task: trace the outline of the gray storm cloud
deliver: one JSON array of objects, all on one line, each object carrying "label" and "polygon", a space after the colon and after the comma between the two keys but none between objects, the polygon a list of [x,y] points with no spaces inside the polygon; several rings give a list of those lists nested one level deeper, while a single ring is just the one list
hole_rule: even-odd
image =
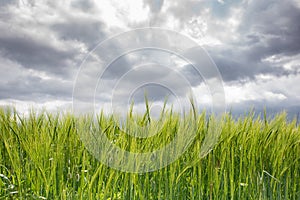
[{"label": "gray storm cloud", "polygon": [[[7,99],[26,101],[41,102],[56,100],[71,101],[73,84],[80,65],[89,51],[102,41],[117,33],[133,28],[142,27],[149,25],[170,28],[180,32],[189,33],[186,29],[191,21],[200,21],[195,26],[205,26],[205,30],[201,27],[194,27],[194,31],[202,31],[198,35],[197,42],[204,42],[203,46],[216,64],[221,74],[226,87],[234,87],[240,90],[248,84],[253,84],[255,89],[262,94],[274,94],[257,97],[250,89],[244,98],[239,95],[230,99],[244,99],[237,103],[231,102],[230,106],[238,110],[248,109],[250,103],[258,106],[267,105],[275,109],[286,108],[298,108],[300,100],[299,82],[300,40],[300,9],[297,3],[291,0],[283,1],[244,1],[240,0],[228,1],[196,1],[144,0],[141,9],[149,9],[145,21],[130,21],[121,13],[117,13],[122,8],[117,8],[118,3],[87,1],[78,0],[69,2],[39,1],[2,1],[0,3],[0,95],[0,101],[5,103]],[[106,102],[109,98],[110,88],[117,82],[118,78],[139,63],[133,59],[145,62],[141,58],[156,58],[161,60],[166,59],[159,54],[144,51],[137,54],[121,58],[113,63],[103,76],[108,86],[104,93],[98,94],[100,102]],[[179,62],[172,58],[173,65],[178,67],[178,72],[189,80],[194,88],[199,87],[203,82],[190,64]],[[151,70],[138,78],[148,77],[155,81],[166,78],[170,84],[185,92],[186,88],[175,78],[171,78],[167,72],[163,71],[159,72],[159,76]],[[91,67],[84,78],[85,82],[82,86],[83,95],[92,92],[84,88],[89,88],[91,76],[97,77],[98,58],[94,57],[95,62],[91,62]],[[127,46],[132,41],[122,41],[122,44],[116,43],[105,50],[106,55],[122,53],[122,45]],[[162,90],[152,88],[152,96],[162,97]],[[284,99],[275,99],[276,95],[287,97]],[[127,85],[135,85],[134,81],[128,81]],[[124,24],[128,27],[118,27],[118,24]],[[163,44],[168,41],[156,40]],[[207,37],[214,42],[206,41]],[[111,5],[111,7],[103,7],[103,5]],[[229,90],[229,97],[233,92]]]}]

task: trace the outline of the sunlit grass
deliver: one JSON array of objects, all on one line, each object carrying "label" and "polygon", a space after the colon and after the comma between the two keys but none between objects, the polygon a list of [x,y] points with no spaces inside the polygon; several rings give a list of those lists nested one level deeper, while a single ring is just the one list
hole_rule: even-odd
[{"label": "sunlit grass", "polygon": [[[75,117],[69,114],[62,115],[45,113],[39,114],[31,113],[30,117],[22,117],[12,110],[0,110],[0,198],[5,199],[120,199],[300,199],[300,130],[295,121],[287,122],[286,115],[282,113],[271,119],[266,119],[255,118],[253,112],[235,121],[228,113],[218,123],[222,131],[217,143],[206,157],[199,159],[202,143],[207,133],[210,119],[205,113],[195,114],[188,114],[184,117],[166,110],[163,120],[149,120],[148,115],[134,116],[129,114],[127,121],[123,122],[123,130],[118,126],[113,117],[100,114],[97,122],[110,140],[123,149],[134,152],[145,152],[160,148],[171,141],[179,125],[189,123],[189,117],[196,117],[195,130],[196,136],[193,142],[184,155],[168,166],[157,171],[140,174],[122,172],[103,165],[86,150],[77,132],[79,126],[87,120],[83,117]],[[146,123],[150,129],[158,133],[150,138],[137,139],[127,135],[125,129],[131,129],[135,123]],[[160,128],[156,128],[159,124]]]}]

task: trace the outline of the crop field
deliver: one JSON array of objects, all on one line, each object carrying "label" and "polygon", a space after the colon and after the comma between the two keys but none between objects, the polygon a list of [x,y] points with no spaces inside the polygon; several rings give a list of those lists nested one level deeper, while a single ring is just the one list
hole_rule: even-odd
[{"label": "crop field", "polygon": [[146,199],[281,199],[300,199],[300,130],[296,119],[292,121],[286,121],[286,113],[281,113],[272,118],[264,117],[260,118],[255,116],[252,112],[238,119],[233,118],[230,114],[226,114],[217,123],[220,128],[221,132],[217,142],[203,157],[199,158],[201,147],[213,117],[204,113],[192,112],[184,117],[171,111],[163,113],[164,117],[160,120],[150,119],[147,114],[139,116],[128,116],[123,124],[124,129],[130,129],[133,122],[148,124],[150,129],[157,132],[154,136],[142,139],[130,136],[120,129],[119,125],[112,116],[100,114],[96,122],[106,135],[116,145],[131,152],[147,152],[161,148],[172,140],[181,125],[188,126],[192,117],[196,121],[193,124],[196,136],[183,155],[169,165],[158,170],[145,173],[132,173],[120,171],[102,164],[86,149],[77,131],[89,121],[88,117],[76,117],[71,114],[52,114],[45,112],[37,114],[33,112],[27,117],[22,116],[12,109],[0,109],[0,199]]}]

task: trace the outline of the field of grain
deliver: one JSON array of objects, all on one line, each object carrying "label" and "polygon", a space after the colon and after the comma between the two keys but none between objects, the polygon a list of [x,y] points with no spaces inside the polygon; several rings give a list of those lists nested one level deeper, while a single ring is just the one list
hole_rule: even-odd
[{"label": "field of grain", "polygon": [[[14,110],[1,109],[0,114],[0,199],[164,199],[300,199],[300,129],[295,120],[288,122],[284,113],[279,114],[273,118],[256,118],[252,112],[236,120],[228,113],[218,123],[222,130],[217,143],[205,157],[198,159],[202,143],[207,133],[210,119],[204,112],[199,114],[192,114],[185,118],[175,113],[169,112],[164,113],[165,117],[160,122],[161,129],[154,137],[143,139],[137,139],[129,136],[119,128],[113,117],[100,114],[97,122],[110,140],[114,141],[115,144],[129,151],[137,152],[148,151],[162,147],[171,141],[180,124],[189,124],[188,118],[193,117],[196,121],[193,125],[196,132],[196,137],[185,153],[176,161],[165,167],[156,171],[144,173],[130,173],[116,170],[102,164],[87,150],[77,134],[78,128],[86,122],[85,117],[76,117],[70,114],[52,114],[45,112],[38,114],[33,113],[28,117],[21,116]],[[135,121],[141,124],[146,123],[152,127],[156,126],[159,120],[151,120],[145,116],[129,116],[124,124],[125,128]]]}]

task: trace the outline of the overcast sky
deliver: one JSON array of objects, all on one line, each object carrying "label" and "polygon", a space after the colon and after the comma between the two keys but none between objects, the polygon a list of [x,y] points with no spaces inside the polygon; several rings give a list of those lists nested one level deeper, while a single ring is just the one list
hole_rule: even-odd
[{"label": "overcast sky", "polygon": [[[20,112],[25,112],[31,107],[51,109],[71,109],[73,89],[82,62],[99,43],[113,36],[133,29],[145,27],[160,27],[178,32],[196,42],[206,50],[220,72],[223,80],[227,109],[240,114],[253,106],[259,111],[266,105],[272,112],[285,109],[292,115],[300,111],[300,0],[294,0],[212,0],[208,1],[204,0],[126,0],[122,1],[112,0],[66,0],[62,1],[30,0],[0,0],[0,105],[14,105]],[[199,108],[211,106],[211,95],[205,83],[184,60],[163,51],[148,50],[138,51],[123,55],[118,51],[120,44],[112,43],[105,52],[121,56],[105,72],[101,78],[98,72],[99,63],[86,65],[84,77],[80,84],[83,102],[85,94],[89,95],[94,89],[98,108],[105,106],[111,102],[112,96],[116,106],[129,102],[132,97],[137,105],[142,102],[145,88],[154,104],[161,105],[167,94],[174,103],[188,94],[190,88],[196,97]],[[173,69],[148,63],[156,59],[167,62],[175,68]],[[90,79],[104,79],[96,88],[90,85]],[[139,80],[147,80],[151,84],[138,86]],[[170,86],[163,87],[162,82],[175,88],[176,95]]]}]

